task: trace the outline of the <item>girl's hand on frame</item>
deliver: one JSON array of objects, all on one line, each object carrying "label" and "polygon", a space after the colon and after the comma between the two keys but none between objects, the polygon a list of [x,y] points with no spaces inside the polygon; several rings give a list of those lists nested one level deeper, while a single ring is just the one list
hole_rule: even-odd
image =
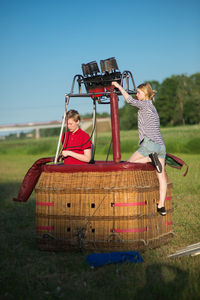
[{"label": "girl's hand on frame", "polygon": [[112,84],[114,86],[117,88],[119,87],[119,84],[115,81],[113,81]]}]

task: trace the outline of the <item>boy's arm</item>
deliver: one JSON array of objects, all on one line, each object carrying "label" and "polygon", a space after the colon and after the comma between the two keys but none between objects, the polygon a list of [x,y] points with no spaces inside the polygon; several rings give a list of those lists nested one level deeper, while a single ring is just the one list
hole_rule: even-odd
[{"label": "boy's arm", "polygon": [[91,149],[84,149],[84,153],[82,154],[77,153],[72,151],[67,150],[63,150],[62,153],[63,156],[65,157],[70,156],[78,160],[85,162],[89,162],[91,159]]}]

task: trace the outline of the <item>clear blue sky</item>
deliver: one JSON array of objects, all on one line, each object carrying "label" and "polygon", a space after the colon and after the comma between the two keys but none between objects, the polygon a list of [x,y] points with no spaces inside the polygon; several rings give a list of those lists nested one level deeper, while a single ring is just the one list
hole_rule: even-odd
[{"label": "clear blue sky", "polygon": [[[99,61],[110,57],[116,57],[120,71],[131,70],[137,85],[145,80],[157,80],[161,82],[172,75],[183,74],[190,75],[200,71],[200,0],[137,1],[131,0],[123,1],[119,0],[101,1],[87,0],[83,1],[61,0],[0,0],[0,124],[61,120],[64,109],[64,94],[70,92],[74,75],[81,73],[81,64],[95,60]],[[81,114],[92,111],[92,102],[88,99],[79,99],[71,98],[69,108],[76,108]],[[97,112],[109,111],[109,106],[97,105]],[[120,96],[120,106],[124,105],[123,100]]]}]

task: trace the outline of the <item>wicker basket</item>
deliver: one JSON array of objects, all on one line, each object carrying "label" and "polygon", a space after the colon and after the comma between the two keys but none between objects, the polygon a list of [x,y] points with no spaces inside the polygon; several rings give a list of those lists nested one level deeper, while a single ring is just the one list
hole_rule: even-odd
[{"label": "wicker basket", "polygon": [[159,199],[159,184],[157,178],[155,169],[149,164],[132,164],[128,163],[112,164],[99,163],[91,166],[80,166],[75,168],[72,166],[45,166],[36,187],[36,218],[37,244],[41,250],[49,250],[86,249],[90,250],[107,251],[138,249],[144,249],[147,247],[156,247],[169,241],[173,235],[172,228],[172,184],[168,177],[168,185],[165,205],[167,212],[166,216],[160,216],[156,211],[156,204]]}]

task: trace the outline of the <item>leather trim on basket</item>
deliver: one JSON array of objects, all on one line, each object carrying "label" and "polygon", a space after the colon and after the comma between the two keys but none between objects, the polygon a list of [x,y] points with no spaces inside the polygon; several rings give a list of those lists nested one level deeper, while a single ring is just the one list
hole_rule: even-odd
[{"label": "leather trim on basket", "polygon": [[45,172],[56,172],[67,173],[86,172],[103,172],[130,171],[153,171],[155,170],[154,166],[150,163],[136,163],[122,162],[118,163],[112,162],[98,161],[94,163],[96,164],[76,165],[66,165],[62,164],[56,165],[43,165],[42,167],[42,171]]}]

